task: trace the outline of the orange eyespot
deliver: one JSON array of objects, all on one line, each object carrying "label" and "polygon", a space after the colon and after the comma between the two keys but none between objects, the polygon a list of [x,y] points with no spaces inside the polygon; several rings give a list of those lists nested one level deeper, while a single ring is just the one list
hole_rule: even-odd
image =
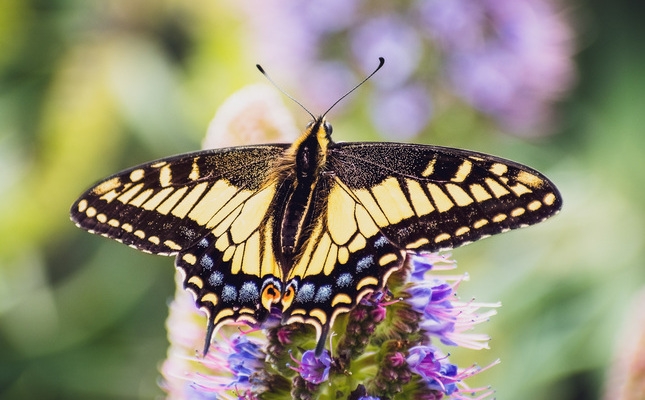
[{"label": "orange eyespot", "polygon": [[293,286],[288,286],[282,298],[282,302],[281,300],[282,306],[282,310],[283,312],[290,307],[291,304],[295,296],[295,292]]},{"label": "orange eyespot", "polygon": [[266,310],[271,310],[272,304],[277,304],[280,300],[280,292],[273,284],[269,284],[263,289],[261,301],[263,306]]}]

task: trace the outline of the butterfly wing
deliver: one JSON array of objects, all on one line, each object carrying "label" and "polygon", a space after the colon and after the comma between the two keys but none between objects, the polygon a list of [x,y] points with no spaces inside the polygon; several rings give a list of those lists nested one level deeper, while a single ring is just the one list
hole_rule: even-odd
[{"label": "butterfly wing", "polygon": [[314,191],[324,201],[316,201],[315,219],[307,244],[287,277],[287,290],[282,300],[285,322],[304,322],[314,326],[318,334],[317,354],[322,351],[327,333],[338,314],[349,311],[367,294],[384,286],[390,274],[401,267],[406,252],[434,252],[459,246],[504,231],[540,222],[557,212],[561,205],[561,199],[554,185],[535,170],[507,160],[475,152],[432,146],[390,143],[339,143],[328,147],[327,167]]},{"label": "butterfly wing", "polygon": [[161,255],[176,255],[176,265],[184,274],[184,286],[194,293],[197,305],[209,313],[208,345],[214,328],[228,321],[242,320],[256,322],[264,319],[272,303],[280,297],[282,273],[276,261],[272,243],[273,215],[271,211],[278,182],[269,178],[272,165],[289,145],[264,145],[203,151],[147,163],[124,171],[106,179],[87,191],[72,207],[71,218],[80,228],[118,240],[140,250]]},{"label": "butterfly wing", "polygon": [[546,177],[529,167],[507,160],[481,153],[436,146],[394,143],[339,143],[330,148],[328,158],[332,170],[370,215],[386,238],[403,250],[433,252],[460,246],[488,236],[540,222],[560,211],[562,201],[557,189]]}]

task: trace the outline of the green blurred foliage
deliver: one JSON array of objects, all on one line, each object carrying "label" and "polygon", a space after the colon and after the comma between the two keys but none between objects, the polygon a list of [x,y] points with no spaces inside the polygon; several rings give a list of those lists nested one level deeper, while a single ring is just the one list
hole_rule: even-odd
[{"label": "green blurred foliage", "polygon": [[[168,300],[174,291],[172,260],[141,254],[117,243],[84,233],[68,221],[68,206],[93,182],[130,165],[197,148],[211,116],[225,97],[243,85],[264,80],[254,69],[254,57],[243,48],[244,20],[223,4],[206,0],[164,1],[0,0],[0,397],[10,399],[41,398],[151,398],[160,396],[158,367],[167,347],[164,328]],[[502,364],[480,375],[474,384],[493,385],[500,399],[599,399],[619,333],[629,316],[626,312],[631,296],[645,283],[643,234],[645,214],[645,158],[640,154],[645,146],[645,86],[642,13],[641,3],[580,1],[568,11],[579,27],[579,85],[571,98],[560,106],[560,131],[549,138],[531,143],[492,132],[478,132],[467,118],[443,120],[436,137],[422,138],[440,144],[472,148],[518,160],[542,170],[558,184],[566,201],[561,215],[538,227],[501,236],[453,251],[461,269],[469,272],[472,279],[459,288],[463,299],[476,296],[479,301],[502,301],[504,305],[483,330],[492,335],[491,350],[474,354],[482,366],[500,356]],[[338,139],[372,139],[362,120],[345,118],[335,124]],[[458,350],[454,355],[462,366],[472,363],[473,351]]]}]

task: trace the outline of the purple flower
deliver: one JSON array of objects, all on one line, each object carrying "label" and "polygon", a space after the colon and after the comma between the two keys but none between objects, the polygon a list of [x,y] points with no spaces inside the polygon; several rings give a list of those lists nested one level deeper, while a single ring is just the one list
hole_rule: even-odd
[{"label": "purple flower", "polygon": [[227,359],[228,367],[234,375],[236,379],[229,384],[231,385],[248,382],[251,375],[264,367],[264,354],[259,344],[248,339],[248,337],[240,335],[234,338],[231,343],[231,352]]},{"label": "purple flower", "polygon": [[495,314],[495,310],[491,310],[478,314],[481,308],[493,308],[500,307],[499,303],[492,303],[463,302],[458,300],[455,295],[455,291],[460,282],[467,279],[466,275],[452,277],[448,276],[443,278],[455,280],[451,285],[438,277],[426,277],[426,272],[432,269],[451,269],[457,267],[453,264],[445,265],[448,260],[429,255],[412,257],[412,283],[406,290],[409,296],[405,301],[413,310],[422,316],[418,326],[430,337],[436,337],[444,344],[454,346],[461,346],[474,349],[488,348],[489,337],[485,334],[465,333],[473,329],[475,325],[485,321]]},{"label": "purple flower", "polygon": [[429,389],[440,391],[448,395],[452,394],[457,388],[456,383],[458,381],[457,374],[458,370],[456,365],[449,363],[446,357],[441,354],[438,349],[432,346],[417,346],[410,349],[408,357],[406,359],[411,371],[421,376],[425,381]]},{"label": "purple flower", "polygon": [[429,35],[434,38],[446,55],[445,68],[456,91],[476,108],[494,117],[507,128],[518,131],[539,127],[550,119],[550,103],[561,97],[574,81],[574,72],[571,56],[573,52],[572,32],[552,3],[544,0],[483,0],[475,3],[463,0],[449,1],[429,0],[419,8]]},{"label": "purple flower", "polygon": [[432,270],[434,264],[429,258],[416,255],[411,256],[412,271],[410,277],[412,281],[423,281],[425,275],[428,271]]},{"label": "purple flower", "polygon": [[476,398],[482,400],[487,398],[494,393],[487,387],[470,388],[464,382],[464,380],[498,364],[499,360],[495,361],[484,368],[474,366],[461,370],[456,365],[449,362],[448,357],[442,354],[440,350],[430,345],[423,345],[411,348],[406,359],[408,365],[411,371],[421,377],[427,386],[418,393],[420,398],[428,398],[423,396],[437,392],[451,396],[450,399],[460,400],[473,399],[473,397],[467,397],[467,395],[474,396],[477,394]]},{"label": "purple flower", "polygon": [[[393,303],[386,300],[386,293],[382,290],[379,291],[376,291],[362,298],[359,304],[374,307],[369,312],[369,315],[373,323],[378,323],[384,320],[387,313],[386,307]],[[356,313],[352,315],[352,319],[356,321],[363,321],[367,315],[363,315],[368,312],[368,310],[361,308],[355,308]]]},{"label": "purple flower", "polygon": [[412,270],[410,276],[411,282],[422,282],[426,280],[425,275],[429,270],[438,271],[456,269],[455,261],[450,260],[450,254],[442,255],[434,253],[425,253],[423,254],[415,254],[410,256],[410,261]]},{"label": "purple flower", "polygon": [[328,351],[324,350],[320,357],[315,357],[315,351],[311,350],[308,350],[303,353],[301,361],[299,361],[292,357],[293,360],[299,364],[297,368],[292,367],[292,369],[298,372],[305,381],[315,384],[319,384],[328,380],[331,366],[331,358]]},{"label": "purple flower", "polygon": [[422,314],[422,319],[420,326],[426,333],[438,337],[444,344],[451,345],[456,345],[456,343],[450,339],[450,334],[454,332],[455,322],[458,316],[455,314],[453,305],[450,298],[453,293],[453,287],[441,280],[435,279],[424,284],[417,284],[408,289],[410,297],[405,301],[412,306],[412,309]]},{"label": "purple flower", "polygon": [[[272,71],[279,82],[291,83],[290,92],[301,89],[307,96],[306,103],[324,110],[351,86],[349,80],[372,70],[378,57],[384,56],[388,62],[373,84],[377,89],[372,95],[375,100],[370,117],[378,130],[389,137],[408,138],[421,132],[432,118],[457,109],[461,111],[464,101],[472,107],[492,117],[501,125],[517,132],[536,130],[549,122],[552,103],[563,97],[573,84],[575,76],[572,58],[574,51],[572,30],[553,0],[483,0],[474,2],[466,0],[418,0],[381,7],[359,0],[334,0],[323,4],[286,0],[278,7],[260,0],[250,0],[239,5],[246,13],[254,56]],[[337,106],[337,112],[353,102],[353,96]]]}]

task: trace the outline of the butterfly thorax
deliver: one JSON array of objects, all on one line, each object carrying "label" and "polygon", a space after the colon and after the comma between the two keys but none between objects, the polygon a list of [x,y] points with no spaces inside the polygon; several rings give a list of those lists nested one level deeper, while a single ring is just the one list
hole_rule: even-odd
[{"label": "butterfly thorax", "polygon": [[280,249],[279,260],[285,276],[294,264],[297,256],[301,251],[309,235],[311,225],[316,219],[316,214],[321,211],[316,205],[316,199],[320,194],[316,189],[319,185],[326,163],[327,147],[330,142],[329,138],[331,129],[321,116],[313,121],[301,136],[285,153],[285,157],[280,160],[281,170],[290,172],[284,176],[276,201],[281,202],[275,205],[279,211],[277,221],[279,233],[274,239],[280,242],[274,247]]}]

